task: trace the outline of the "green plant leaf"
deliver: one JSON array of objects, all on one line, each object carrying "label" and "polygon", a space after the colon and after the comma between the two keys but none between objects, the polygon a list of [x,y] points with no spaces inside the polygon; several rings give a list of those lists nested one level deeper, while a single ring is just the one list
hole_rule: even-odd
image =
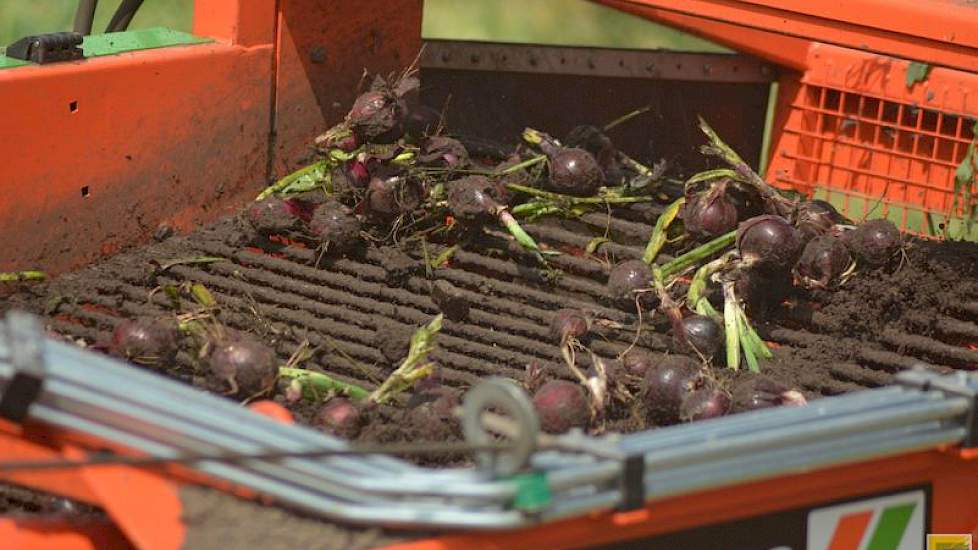
[{"label": "green plant leaf", "polygon": [[915,84],[926,80],[931,69],[931,64],[916,62],[911,62],[908,66],[905,73],[906,85],[908,88],[912,88]]},{"label": "green plant leaf", "polygon": [[685,203],[685,197],[680,197],[668,206],[657,219],[648,243],[644,252],[642,259],[646,264],[652,264],[667,241],[667,230],[677,216],[680,210]]},{"label": "green plant leaf", "polygon": [[193,283],[190,288],[190,293],[199,304],[204,307],[214,307],[217,305],[217,301],[206,287],[202,284],[198,283]]},{"label": "green plant leaf", "polygon": [[590,240],[587,244],[584,251],[588,254],[594,254],[597,249],[600,245],[604,243],[609,242],[609,239],[605,237],[595,237]]}]

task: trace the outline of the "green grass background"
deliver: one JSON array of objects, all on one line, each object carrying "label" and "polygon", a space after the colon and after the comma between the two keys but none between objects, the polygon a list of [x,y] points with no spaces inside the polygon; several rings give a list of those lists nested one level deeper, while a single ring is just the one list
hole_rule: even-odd
[{"label": "green grass background", "polygon": [[[423,31],[424,37],[602,47],[657,48],[694,51],[725,51],[719,47],[702,40],[621,12],[583,0],[426,0]],[[0,47],[28,34],[71,30],[77,0],[0,0]],[[146,0],[129,27],[133,29],[160,26],[187,31],[191,29],[193,0]],[[93,31],[98,32],[105,28],[120,0],[100,0]]]}]

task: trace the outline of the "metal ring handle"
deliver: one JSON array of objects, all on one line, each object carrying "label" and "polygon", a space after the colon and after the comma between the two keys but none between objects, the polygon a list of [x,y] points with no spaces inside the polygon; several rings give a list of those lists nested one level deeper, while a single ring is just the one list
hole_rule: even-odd
[{"label": "metal ring handle", "polygon": [[492,436],[483,425],[482,416],[483,412],[490,408],[508,416],[519,429],[512,437],[512,448],[505,451],[480,451],[475,454],[479,467],[497,476],[513,475],[521,471],[527,464],[536,447],[539,430],[539,422],[530,398],[516,383],[511,380],[499,377],[492,377],[481,382],[466,393],[462,406],[462,426],[464,436],[467,442],[475,446],[483,446],[492,443]]}]

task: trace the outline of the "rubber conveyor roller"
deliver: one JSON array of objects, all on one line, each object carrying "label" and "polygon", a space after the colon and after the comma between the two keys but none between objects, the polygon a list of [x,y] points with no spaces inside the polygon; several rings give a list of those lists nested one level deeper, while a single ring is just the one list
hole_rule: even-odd
[{"label": "rubber conveyor roller", "polygon": [[[637,494],[648,500],[971,440],[978,378],[961,373],[942,376],[918,369],[898,375],[899,385],[817,400],[804,407],[768,409],[640,433],[594,438],[575,431],[552,439],[532,455],[523,470],[543,476],[553,497],[539,510],[525,511],[514,505],[522,485],[518,477],[494,475],[490,467],[426,469],[395,458],[380,455],[198,460],[188,465],[210,476],[253,489],[279,503],[341,521],[397,526],[501,529],[618,507]],[[42,388],[27,410],[27,419],[90,435],[149,456],[171,458],[191,455],[245,455],[350,448],[346,442],[305,427],[280,423],[220,398],[116,360],[43,336],[38,326],[33,336],[9,326],[23,327],[27,316],[12,312],[0,326],[0,387],[5,393],[22,369],[43,373]],[[32,345],[28,338],[40,346],[39,365],[26,365],[13,352]],[[622,484],[628,463],[631,481],[645,480],[641,488]],[[644,461],[644,474],[636,476],[636,463]]]}]

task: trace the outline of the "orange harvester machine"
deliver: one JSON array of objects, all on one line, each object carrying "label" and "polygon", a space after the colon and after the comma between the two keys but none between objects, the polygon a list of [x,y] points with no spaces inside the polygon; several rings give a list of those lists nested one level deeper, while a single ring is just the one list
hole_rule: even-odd
[{"label": "orange harvester machine", "polygon": [[[350,478],[371,478],[373,464],[391,476],[386,487],[359,487],[369,497],[251,482],[253,472],[186,459],[195,449],[163,444],[90,422],[145,412],[97,402],[73,375],[99,362],[99,377],[116,372],[113,365],[37,336],[32,320],[11,315],[0,327],[0,479],[100,506],[105,518],[81,520],[41,516],[0,517],[0,548],[181,548],[185,535],[177,486],[201,481],[234,493],[282,501],[346,522],[443,529],[444,535],[394,545],[399,548],[765,548],[886,549],[921,548],[925,533],[978,534],[978,466],[975,462],[977,381],[966,376],[935,376],[913,370],[900,376],[898,386],[823,400],[801,411],[766,411],[609,440],[567,436],[549,454],[529,451],[501,466],[490,459],[471,472],[424,473],[396,462],[331,463]],[[695,149],[696,137],[680,133],[699,112],[746,158],[767,158],[767,181],[830,201],[851,218],[887,216],[909,233],[970,236],[973,174],[978,89],[978,3],[967,0],[599,0],[603,4],[715,40],[741,54],[699,54],[429,40],[421,56],[425,101],[448,110],[451,127],[490,137],[516,134],[524,124],[555,129],[582,119],[609,120],[632,97],[653,98],[660,123],[620,142],[653,143],[656,151],[679,158]],[[309,161],[311,138],[343,117],[365,69],[382,74],[410,64],[421,47],[421,0],[341,2],[322,0],[196,0],[192,35],[157,29],[88,37],[79,49],[70,37],[42,37],[0,57],[0,234],[5,236],[0,271],[37,267],[53,274],[76,268],[149,238],[163,227],[185,230],[232,212],[268,183]],[[10,466],[28,460],[83,460],[108,447],[128,456],[182,456],[184,466],[95,465],[27,470]],[[267,404],[232,413],[254,415],[271,440],[307,437]],[[508,407],[518,418],[523,399],[492,380],[466,397],[466,404]],[[779,84],[767,155],[760,146],[771,82]],[[83,404],[92,417],[64,416],[68,403]],[[205,398],[180,395],[196,406],[226,411]],[[603,107],[598,89],[613,88],[617,103]],[[142,417],[148,426],[161,427],[172,416]],[[535,433],[530,418],[522,435]],[[479,442],[474,426],[465,435]]]}]

